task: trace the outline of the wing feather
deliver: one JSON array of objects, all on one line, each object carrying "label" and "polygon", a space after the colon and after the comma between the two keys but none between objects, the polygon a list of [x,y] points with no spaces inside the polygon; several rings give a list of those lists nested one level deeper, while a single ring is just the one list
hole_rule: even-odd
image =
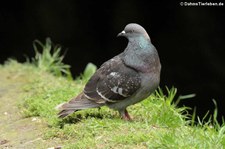
[{"label": "wing feather", "polygon": [[85,96],[91,100],[97,101],[101,100],[101,102],[105,101],[106,102],[117,102],[126,98],[133,95],[140,87],[141,83],[141,79],[138,73],[138,72],[131,68],[125,66],[125,65],[119,56],[118,56],[104,63],[91,78],[86,85],[84,89],[84,92]]}]

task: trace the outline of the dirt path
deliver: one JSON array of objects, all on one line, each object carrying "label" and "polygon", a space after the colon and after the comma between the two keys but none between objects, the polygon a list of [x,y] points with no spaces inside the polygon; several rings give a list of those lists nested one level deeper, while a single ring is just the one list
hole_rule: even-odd
[{"label": "dirt path", "polygon": [[40,119],[36,118],[23,118],[21,114],[20,110],[17,105],[22,102],[24,93],[23,88],[24,85],[27,81],[25,77],[18,74],[10,74],[10,72],[3,70],[5,69],[0,69],[0,148],[14,148],[19,149],[44,148],[48,148],[52,143],[48,143],[42,139],[42,133],[44,129],[47,129],[47,127]]}]

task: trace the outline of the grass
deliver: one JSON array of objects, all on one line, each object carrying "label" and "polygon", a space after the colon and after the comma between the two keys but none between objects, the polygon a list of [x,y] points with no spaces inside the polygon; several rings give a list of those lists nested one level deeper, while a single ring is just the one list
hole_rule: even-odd
[{"label": "grass", "polygon": [[[36,53],[34,58],[32,58],[32,64],[33,64],[41,70],[46,71],[52,73],[57,76],[62,76],[64,73],[67,77],[71,78],[72,77],[70,72],[69,70],[70,66],[66,64],[62,63],[62,61],[64,58],[65,57],[60,55],[61,49],[62,48],[58,45],[56,45],[54,46],[49,37],[48,39],[47,37],[45,45],[38,40],[33,41],[33,45],[35,52]],[[38,47],[40,47],[42,51],[42,53],[39,52]]]},{"label": "grass", "polygon": [[[38,41],[34,41],[43,47],[43,52],[41,53],[36,50],[36,56],[32,61],[22,64],[14,60],[10,60],[0,67],[0,72],[10,72],[12,77],[21,76],[21,82],[26,78],[26,82],[22,87],[20,101],[18,104],[23,119],[30,118],[38,118],[43,123],[47,125],[40,130],[40,137],[47,142],[56,142],[54,146],[61,146],[64,148],[135,148],[210,148],[223,148],[225,145],[225,124],[219,125],[216,119],[217,115],[217,108],[215,108],[214,115],[208,118],[201,120],[194,114],[187,113],[188,107],[177,107],[179,100],[191,98],[195,95],[180,96],[176,96],[177,88],[167,89],[165,93],[159,88],[155,93],[145,100],[135,105],[129,107],[128,110],[133,117],[133,121],[129,122],[121,120],[118,113],[106,107],[99,109],[89,109],[77,112],[64,119],[58,119],[55,107],[60,103],[65,102],[79,94],[86,82],[95,71],[97,67],[92,64],[88,64],[83,74],[75,80],[71,80],[71,74],[69,71],[69,66],[62,63],[63,57],[60,56],[60,47],[56,48],[51,46],[53,45],[48,38],[45,45]],[[42,143],[38,148],[52,147]],[[58,49],[51,53],[53,48]]]}]

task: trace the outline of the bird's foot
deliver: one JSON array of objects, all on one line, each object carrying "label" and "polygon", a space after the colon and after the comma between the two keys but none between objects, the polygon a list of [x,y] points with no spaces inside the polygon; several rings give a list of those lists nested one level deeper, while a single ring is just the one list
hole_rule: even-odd
[{"label": "bird's foot", "polygon": [[129,114],[127,110],[126,109],[122,112],[120,112],[123,120],[129,121],[133,120],[132,119]]}]

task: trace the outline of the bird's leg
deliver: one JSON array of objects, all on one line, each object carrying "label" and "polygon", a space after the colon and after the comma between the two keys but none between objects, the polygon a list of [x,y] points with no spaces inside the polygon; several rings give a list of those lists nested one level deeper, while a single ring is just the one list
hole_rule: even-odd
[{"label": "bird's leg", "polygon": [[127,110],[125,109],[120,111],[119,111],[121,116],[123,117],[121,118],[128,121],[132,120],[132,119],[129,114]]}]

